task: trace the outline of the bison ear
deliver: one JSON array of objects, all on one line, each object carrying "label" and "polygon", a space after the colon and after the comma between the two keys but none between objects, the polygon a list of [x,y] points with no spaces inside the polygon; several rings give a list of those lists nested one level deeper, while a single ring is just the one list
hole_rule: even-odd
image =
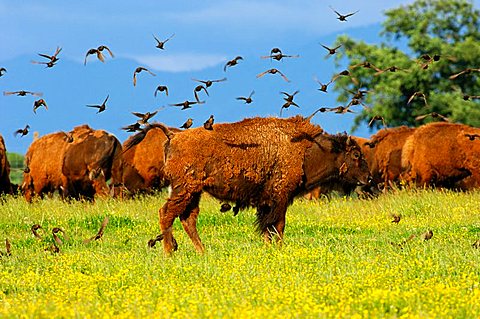
[{"label": "bison ear", "polygon": [[352,146],[353,145],[352,141],[351,136],[348,136],[347,138],[346,145],[348,146]]}]

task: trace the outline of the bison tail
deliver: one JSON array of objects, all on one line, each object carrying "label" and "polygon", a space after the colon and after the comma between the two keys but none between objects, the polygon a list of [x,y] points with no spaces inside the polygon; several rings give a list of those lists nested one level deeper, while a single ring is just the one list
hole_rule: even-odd
[{"label": "bison tail", "polygon": [[172,138],[175,133],[169,128],[163,124],[159,123],[153,123],[155,124],[150,124],[148,125],[139,132],[130,138],[128,142],[126,144],[124,148],[123,153],[127,152],[130,149],[141,142],[146,136],[149,131],[154,128],[158,128],[162,130],[166,136],[169,141]]}]

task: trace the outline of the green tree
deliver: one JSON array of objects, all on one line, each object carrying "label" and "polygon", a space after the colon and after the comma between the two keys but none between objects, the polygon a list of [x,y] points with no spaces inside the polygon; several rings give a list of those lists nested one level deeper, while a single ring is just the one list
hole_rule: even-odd
[{"label": "green tree", "polygon": [[[471,2],[463,0],[418,0],[409,5],[386,11],[386,17],[381,34],[382,42],[378,45],[367,44],[363,41],[357,41],[345,35],[337,37],[337,44],[343,44],[344,51],[336,55],[336,64],[342,64],[347,60],[352,78],[340,77],[335,83],[335,89],[339,94],[338,100],[343,103],[348,103],[352,98],[351,91],[356,92],[360,88],[369,91],[363,99],[364,108],[355,119],[354,131],[361,122],[369,122],[373,116],[378,115],[383,117],[388,126],[406,125],[416,126],[432,120],[429,116],[419,121],[414,119],[418,116],[434,112],[447,116],[452,121],[480,127],[480,106],[474,96],[480,95],[479,72],[474,70],[457,76],[453,79],[449,78],[467,68],[480,68],[480,28],[479,21],[480,13]],[[393,66],[402,69],[394,71],[377,72]],[[367,61],[375,66],[370,68],[363,66]],[[378,120],[373,126],[381,127],[382,123]],[[415,92],[420,92],[412,98],[411,102],[406,104]]]}]

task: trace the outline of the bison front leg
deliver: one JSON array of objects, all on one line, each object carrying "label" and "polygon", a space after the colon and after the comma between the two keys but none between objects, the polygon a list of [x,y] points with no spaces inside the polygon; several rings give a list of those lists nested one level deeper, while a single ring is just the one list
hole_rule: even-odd
[{"label": "bison front leg", "polygon": [[195,194],[190,204],[185,211],[180,217],[181,222],[184,229],[192,241],[192,242],[196,249],[200,253],[204,253],[204,247],[198,234],[196,226],[198,216],[199,212],[199,208],[200,194]]},{"label": "bison front leg", "polygon": [[263,205],[257,208],[257,222],[262,233],[264,238],[265,242],[271,243],[274,238],[280,243],[282,243],[284,234],[286,215],[287,203],[277,203],[273,208],[267,205]]}]

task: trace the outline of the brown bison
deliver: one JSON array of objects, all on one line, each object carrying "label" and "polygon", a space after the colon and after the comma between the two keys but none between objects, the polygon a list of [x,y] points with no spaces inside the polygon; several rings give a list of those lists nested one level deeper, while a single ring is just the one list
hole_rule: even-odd
[{"label": "brown bison", "polygon": [[370,151],[365,151],[367,162],[372,175],[373,183],[378,184],[383,184],[384,188],[396,183],[400,182],[401,176],[403,172],[402,167],[402,150],[406,140],[415,132],[415,128],[411,128],[404,126],[393,128],[386,128],[379,131],[373,135],[367,145],[372,147]]},{"label": "brown bison", "polygon": [[[369,192],[369,189],[364,189],[366,185],[362,185],[362,189],[357,189],[359,183],[348,183],[344,181],[336,181],[327,185],[321,186],[323,187],[318,186],[314,188],[310,191],[304,195],[304,198],[309,200],[318,199],[323,195],[327,195],[333,192],[335,192],[341,195],[347,195],[351,194],[354,190],[358,192],[359,195],[364,195],[365,191]],[[372,148],[366,144],[369,140],[361,137],[351,136],[352,139],[356,141],[361,148],[365,159],[369,164],[369,157],[371,156]]]},{"label": "brown bison", "polygon": [[0,134],[0,195],[3,194],[11,194],[12,192],[12,187],[9,176],[10,172],[10,166],[7,158],[6,149],[3,137]]},{"label": "brown bison", "polygon": [[414,133],[406,140],[402,153],[402,166],[406,173],[405,176],[408,181],[415,182],[417,185],[426,187],[433,186],[452,188],[460,188],[472,186],[478,186],[478,181],[480,181],[480,147],[479,142],[476,138],[480,135],[480,129],[460,124],[438,122],[425,125],[416,129]]},{"label": "brown bison", "polygon": [[174,134],[164,128],[169,139],[165,169],[165,173],[172,189],[171,195],[159,212],[160,226],[164,239],[164,250],[170,254],[174,248],[175,242],[172,231],[172,224],[178,216],[184,229],[199,252],[203,252],[204,248],[196,228],[201,193],[204,191],[223,201],[235,202],[236,206],[241,209],[250,206],[257,208],[257,226],[268,242],[275,235],[281,241],[284,231],[286,210],[296,196],[306,192],[319,185],[325,185],[337,180],[353,183],[359,182],[366,183],[369,177],[368,167],[357,143],[345,134],[341,135],[331,135],[324,133],[322,129],[303,117],[298,116],[289,119],[269,118],[260,118],[246,119],[237,123],[213,125],[213,130],[198,128]]},{"label": "brown bison", "polygon": [[35,140],[30,146],[25,156],[25,161],[26,167],[24,174],[23,182],[21,188],[25,197],[28,202],[32,201],[34,195],[36,194],[43,198],[44,194],[51,194],[58,190],[63,197],[62,186],[66,184],[66,180],[61,171],[65,149],[68,144],[68,135],[64,132],[58,132],[43,136]]},{"label": "brown bison", "polygon": [[113,136],[102,130],[94,130],[86,125],[75,127],[70,133],[59,132],[46,135],[34,141],[29,148],[25,157],[26,167],[22,188],[26,200],[30,202],[35,194],[44,195],[58,190],[62,197],[69,197],[78,198],[83,195],[88,199],[93,199],[94,194],[103,195],[108,194],[108,187],[105,182],[113,175],[115,181],[121,181],[121,146],[119,141]]},{"label": "brown bison", "polygon": [[[167,186],[164,172],[165,158],[163,151],[168,140],[166,135],[162,128],[157,124],[153,123],[140,132],[128,138],[123,144],[123,172],[122,176],[123,186],[131,193],[146,192]],[[169,131],[176,132],[181,131],[175,128],[169,128]],[[141,141],[135,144],[135,140]],[[133,145],[130,147],[127,145]]]},{"label": "brown bison", "polygon": [[74,128],[72,133],[73,137],[73,141],[66,147],[63,159],[62,172],[66,179],[64,190],[68,196],[78,199],[81,196],[87,199],[93,199],[94,195],[105,196],[109,194],[109,189],[106,183],[111,177],[113,184],[121,183],[122,177],[122,146],[116,137],[103,130],[94,130],[85,125]]}]

